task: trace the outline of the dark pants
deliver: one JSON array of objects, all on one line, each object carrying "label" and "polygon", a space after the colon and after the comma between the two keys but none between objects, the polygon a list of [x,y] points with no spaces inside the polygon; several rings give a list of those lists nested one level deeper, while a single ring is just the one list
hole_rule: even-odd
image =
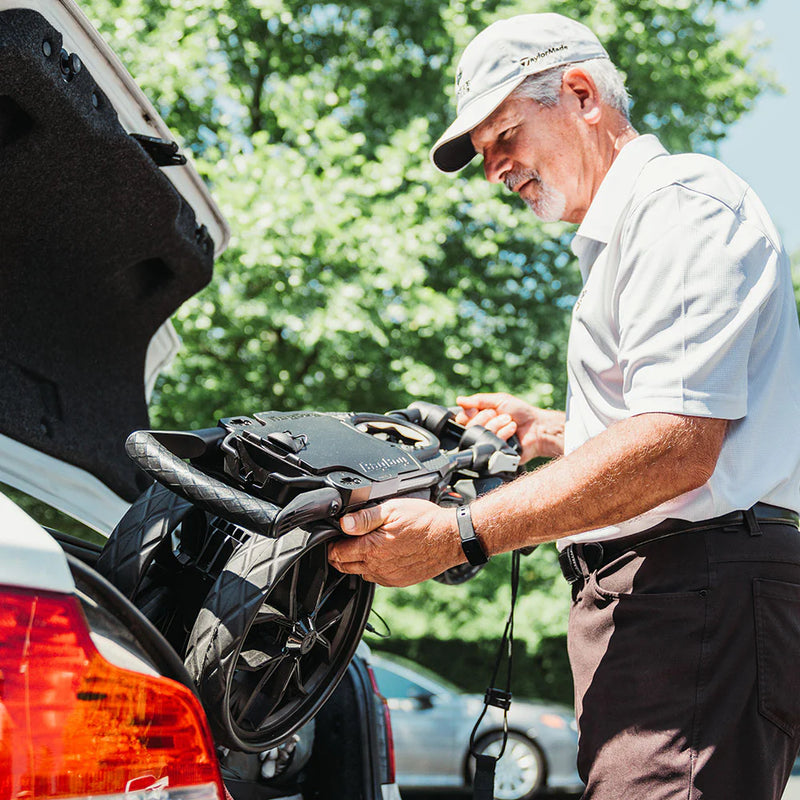
[{"label": "dark pants", "polygon": [[709,531],[683,533],[635,547],[593,572],[589,547],[579,561],[585,577],[574,584],[569,626],[569,654],[575,682],[576,711],[580,733],[578,768],[586,784],[585,800],[780,800],[800,744],[800,532],[790,525],[762,524],[755,536],[742,525]]}]

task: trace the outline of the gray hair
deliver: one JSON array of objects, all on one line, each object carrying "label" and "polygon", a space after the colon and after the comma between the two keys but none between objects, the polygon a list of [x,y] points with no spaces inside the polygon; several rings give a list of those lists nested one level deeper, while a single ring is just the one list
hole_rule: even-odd
[{"label": "gray hair", "polygon": [[559,101],[563,76],[566,71],[575,66],[580,66],[591,76],[597,87],[600,99],[623,115],[625,119],[629,119],[629,108],[630,98],[625,87],[623,76],[608,58],[595,58],[584,61],[555,67],[529,76],[512,92],[512,96],[528,97],[546,106],[556,106]]}]

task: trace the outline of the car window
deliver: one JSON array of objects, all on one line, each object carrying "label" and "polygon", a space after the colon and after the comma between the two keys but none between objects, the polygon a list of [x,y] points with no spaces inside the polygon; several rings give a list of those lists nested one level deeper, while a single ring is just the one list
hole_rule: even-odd
[{"label": "car window", "polygon": [[413,676],[406,679],[412,681],[416,680],[424,692],[436,694],[447,694],[458,695],[465,691],[441,676],[418,663],[404,662],[396,665],[391,659],[382,658],[374,664],[394,674]]},{"label": "car window", "polygon": [[383,695],[388,698],[402,698],[415,697],[421,695],[429,695],[430,692],[418,684],[380,666],[373,665],[373,670],[380,690]]}]

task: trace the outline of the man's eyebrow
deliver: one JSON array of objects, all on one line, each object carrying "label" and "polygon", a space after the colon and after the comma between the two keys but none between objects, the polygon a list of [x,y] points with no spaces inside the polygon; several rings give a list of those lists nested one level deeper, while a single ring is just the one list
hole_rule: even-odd
[{"label": "man's eyebrow", "polygon": [[[495,117],[491,116],[482,122],[472,130],[471,134],[484,138],[488,137],[492,138],[496,138],[500,131],[512,123],[513,114],[507,110]],[[482,155],[482,151],[476,148],[473,140],[473,144],[478,154]]]},{"label": "man's eyebrow", "polygon": [[493,132],[515,125],[519,118],[519,114],[517,109],[507,107],[495,116],[491,116],[483,122],[489,126]]}]

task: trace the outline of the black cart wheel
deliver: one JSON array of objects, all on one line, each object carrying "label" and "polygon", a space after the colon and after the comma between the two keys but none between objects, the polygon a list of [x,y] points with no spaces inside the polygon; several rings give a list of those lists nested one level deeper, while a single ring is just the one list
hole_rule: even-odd
[{"label": "black cart wheel", "polygon": [[232,556],[204,601],[189,639],[185,663],[197,687],[218,744],[249,752],[262,752],[282,742],[317,712],[343,676],[359,642],[369,613],[375,586],[356,576],[341,574],[328,565],[326,542],[341,534],[332,528],[313,533],[297,528],[276,539],[252,536]]},{"label": "black cart wheel", "polygon": [[[213,583],[213,578],[196,568],[197,554],[207,542],[210,532],[208,515],[186,500],[179,497],[166,487],[155,484],[136,500],[112,532],[98,560],[97,570],[127,596],[167,639],[182,658],[190,631],[201,603]],[[231,544],[227,549],[228,554],[234,548]]]},{"label": "black cart wheel", "polygon": [[154,559],[157,548],[172,534],[193,509],[193,505],[164,486],[153,483],[131,506],[112,532],[99,557],[96,569],[129,599],[134,597],[144,576]]}]

